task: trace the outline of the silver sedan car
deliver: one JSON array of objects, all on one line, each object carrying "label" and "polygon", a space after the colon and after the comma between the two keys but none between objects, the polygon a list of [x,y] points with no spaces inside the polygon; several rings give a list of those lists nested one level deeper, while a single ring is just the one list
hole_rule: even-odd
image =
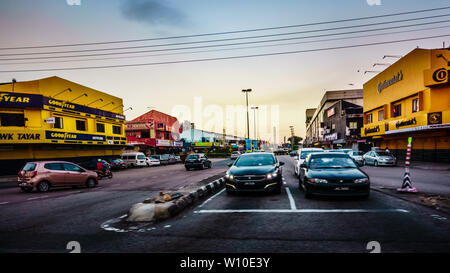
[{"label": "silver sedan car", "polygon": [[363,165],[374,165],[375,167],[380,166],[396,166],[397,162],[396,158],[390,153],[386,151],[382,150],[378,150],[374,151],[370,151],[366,153],[363,157]]}]

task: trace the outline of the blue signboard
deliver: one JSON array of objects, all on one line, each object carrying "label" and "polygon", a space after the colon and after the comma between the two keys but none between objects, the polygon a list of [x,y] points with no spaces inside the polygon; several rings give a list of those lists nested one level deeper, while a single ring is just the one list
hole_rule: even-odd
[{"label": "blue signboard", "polygon": [[254,150],[258,149],[258,142],[259,141],[255,140],[253,142],[253,148]]},{"label": "blue signboard", "polygon": [[106,140],[104,135],[99,135],[86,134],[74,133],[60,132],[54,131],[46,131],[46,139],[68,140],[77,141],[94,141],[103,142]]},{"label": "blue signboard", "polygon": [[8,92],[0,92],[0,107],[31,107],[42,108],[43,102],[43,97],[42,95],[34,94],[14,93]]},{"label": "blue signboard", "polygon": [[252,143],[251,139],[247,139],[245,140],[246,144],[246,151],[252,151]]}]

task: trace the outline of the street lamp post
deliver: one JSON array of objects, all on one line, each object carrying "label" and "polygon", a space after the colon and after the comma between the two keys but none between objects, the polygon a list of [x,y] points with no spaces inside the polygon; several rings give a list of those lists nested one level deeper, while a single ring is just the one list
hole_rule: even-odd
[{"label": "street lamp post", "polygon": [[243,89],[242,92],[246,94],[246,100],[247,116],[247,138],[250,139],[249,132],[249,117],[248,100],[248,93],[252,91],[252,89]]},{"label": "street lamp post", "polygon": [[257,107],[251,107],[252,110],[254,110],[254,136],[255,140],[257,140],[256,125],[256,110],[257,110],[260,108],[256,106]]}]

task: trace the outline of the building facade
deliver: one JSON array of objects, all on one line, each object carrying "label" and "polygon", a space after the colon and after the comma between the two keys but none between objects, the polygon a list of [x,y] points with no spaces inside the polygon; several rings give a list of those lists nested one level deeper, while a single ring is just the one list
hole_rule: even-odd
[{"label": "building facade", "polygon": [[360,139],[360,130],[363,125],[363,106],[362,98],[363,90],[358,89],[350,90],[327,91],[324,95],[319,105],[312,115],[312,109],[306,110],[306,136],[302,146],[306,147],[342,148],[347,148],[360,149],[361,142]]},{"label": "building facade", "polygon": [[94,157],[110,157],[119,156],[126,144],[126,140],[124,132],[125,117],[123,113],[123,106],[122,99],[78,84],[58,77],[50,77],[31,81],[0,84],[0,173],[5,174],[16,173],[25,162],[35,160],[45,160],[62,159],[77,162],[85,161]]},{"label": "building facade", "polygon": [[172,153],[179,152],[182,148],[183,144],[180,140],[180,135],[182,129],[178,122],[177,118],[155,110],[152,110],[132,120],[127,122],[125,128],[128,145],[133,145],[138,150],[142,151],[148,155],[153,154]]},{"label": "building facade", "polygon": [[399,159],[405,159],[408,137],[413,137],[412,150],[412,160],[425,161],[450,162],[450,90],[449,71],[450,49],[422,49],[418,47],[364,84],[364,126],[360,132],[373,146],[390,149]]}]

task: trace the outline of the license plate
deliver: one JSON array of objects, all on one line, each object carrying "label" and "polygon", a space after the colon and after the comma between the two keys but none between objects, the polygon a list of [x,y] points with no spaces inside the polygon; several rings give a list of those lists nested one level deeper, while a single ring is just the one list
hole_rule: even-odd
[{"label": "license plate", "polygon": [[245,185],[255,185],[255,183],[253,182],[245,182]]},{"label": "license plate", "polygon": [[350,189],[347,187],[338,187],[334,189],[337,191],[347,191]]}]

